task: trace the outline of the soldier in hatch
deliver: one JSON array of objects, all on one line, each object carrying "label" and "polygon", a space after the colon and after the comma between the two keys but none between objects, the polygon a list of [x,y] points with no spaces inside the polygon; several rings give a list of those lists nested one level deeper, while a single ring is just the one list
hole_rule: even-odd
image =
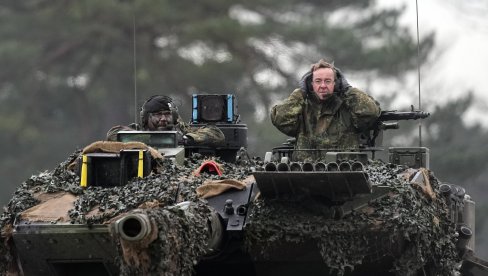
[{"label": "soldier in hatch", "polygon": [[179,116],[177,108],[170,97],[161,95],[156,95],[149,98],[143,105],[140,113],[141,121],[141,125],[133,124],[126,126],[116,126],[111,128],[107,133],[107,141],[116,141],[118,132],[122,130],[139,130],[139,129],[148,131],[167,130],[175,130],[179,132],[183,140],[181,142],[186,145],[200,145],[214,147],[222,146],[225,140],[225,136],[220,129],[213,125],[209,125],[202,127],[191,127],[184,123],[180,116]]},{"label": "soldier in hatch", "polygon": [[[320,60],[303,76],[300,82],[300,88],[295,89],[287,99],[273,107],[271,113],[271,121],[282,133],[296,138],[296,149],[329,149],[334,150],[357,149],[359,145],[359,134],[371,127],[380,114],[379,104],[370,96],[356,88],[351,87],[342,74],[333,64]],[[293,159],[316,159],[321,156],[312,151],[296,151]]]}]

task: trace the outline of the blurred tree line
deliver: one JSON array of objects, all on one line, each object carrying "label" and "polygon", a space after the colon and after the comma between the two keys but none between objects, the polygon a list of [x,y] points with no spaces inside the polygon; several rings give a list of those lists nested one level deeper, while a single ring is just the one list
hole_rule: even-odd
[{"label": "blurred tree line", "polygon": [[[138,108],[147,97],[156,94],[171,95],[179,104],[183,117],[189,120],[191,95],[195,93],[237,94],[241,119],[249,126],[249,149],[252,154],[263,156],[265,151],[287,139],[271,126],[267,112],[275,102],[288,96],[311,64],[324,57],[334,61],[345,72],[376,72],[380,76],[401,78],[408,70],[416,69],[417,49],[415,38],[397,22],[404,9],[379,9],[373,0],[334,0],[330,1],[262,0],[233,1],[211,0],[192,1],[148,0],[67,1],[27,0],[5,0],[0,3],[0,126],[2,193],[1,203],[5,205],[14,188],[33,173],[52,168],[76,149],[105,138],[106,131],[113,125],[130,123],[138,118]],[[472,183],[486,168],[487,154],[477,148],[488,135],[481,127],[466,127],[459,118],[472,101],[468,99],[437,108],[426,126],[428,135],[426,144],[432,145],[431,152],[432,166],[442,178],[462,185]],[[420,60],[426,60],[434,45],[434,34],[428,34],[420,43]]]}]

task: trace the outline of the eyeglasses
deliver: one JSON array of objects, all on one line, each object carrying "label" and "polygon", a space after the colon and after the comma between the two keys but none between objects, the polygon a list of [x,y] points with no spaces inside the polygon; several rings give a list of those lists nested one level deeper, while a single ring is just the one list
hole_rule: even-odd
[{"label": "eyeglasses", "polygon": [[149,113],[150,117],[154,118],[159,120],[164,117],[164,119],[165,117],[168,121],[172,116],[171,112],[167,111],[159,111],[161,112]]},{"label": "eyeglasses", "polygon": [[326,85],[330,85],[330,84],[334,83],[334,80],[328,79],[323,80],[319,79],[315,79],[314,81],[313,79],[313,83],[316,85],[322,85],[320,84],[325,83]]}]

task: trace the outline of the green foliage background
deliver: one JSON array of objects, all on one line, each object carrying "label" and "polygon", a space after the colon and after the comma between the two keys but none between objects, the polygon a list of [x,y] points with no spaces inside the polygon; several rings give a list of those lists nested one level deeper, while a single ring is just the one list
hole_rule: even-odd
[{"label": "green foliage background", "polygon": [[[414,37],[398,21],[403,9],[379,10],[373,0],[334,0],[330,1],[262,0],[233,1],[213,0],[190,1],[150,0],[65,1],[29,0],[4,0],[0,4],[0,130],[2,191],[0,203],[5,205],[16,186],[31,175],[54,167],[76,149],[95,141],[104,139],[106,131],[113,125],[134,122],[138,107],[152,94],[165,94],[174,97],[180,105],[183,117],[189,119],[189,104],[192,93],[235,93],[238,97],[240,115],[249,128],[249,149],[252,154],[263,156],[265,151],[280,144],[286,137],[273,128],[268,117],[268,110],[276,101],[285,97],[296,87],[299,78],[312,63],[323,57],[333,60],[346,73],[376,71],[380,76],[398,78],[416,67],[417,49]],[[465,100],[431,110],[433,115],[426,123],[425,145],[431,147],[431,166],[440,179],[467,187],[470,193],[476,193],[478,206],[487,210],[481,196],[488,194],[483,184],[487,171],[487,154],[483,147],[488,134],[481,127],[466,127],[460,119],[473,100],[469,95]],[[426,61],[434,46],[434,34],[429,34],[420,43],[420,59]],[[487,224],[486,219],[478,215],[480,227]],[[137,100],[134,104],[135,79],[137,84]],[[407,131],[393,134],[406,136]],[[415,144],[414,139],[409,139],[409,145]]]}]

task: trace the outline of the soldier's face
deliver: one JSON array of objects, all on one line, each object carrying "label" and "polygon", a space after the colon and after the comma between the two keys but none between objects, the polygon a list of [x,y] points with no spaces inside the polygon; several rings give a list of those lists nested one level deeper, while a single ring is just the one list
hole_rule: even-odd
[{"label": "soldier's face", "polygon": [[313,72],[312,77],[312,82],[313,90],[316,94],[320,100],[324,100],[331,96],[333,92],[334,88],[335,81],[333,69],[329,68],[320,68]]},{"label": "soldier's face", "polygon": [[149,130],[153,131],[160,130],[171,130],[173,127],[173,119],[171,111],[158,111],[160,112],[149,113],[148,122],[147,126]]}]

